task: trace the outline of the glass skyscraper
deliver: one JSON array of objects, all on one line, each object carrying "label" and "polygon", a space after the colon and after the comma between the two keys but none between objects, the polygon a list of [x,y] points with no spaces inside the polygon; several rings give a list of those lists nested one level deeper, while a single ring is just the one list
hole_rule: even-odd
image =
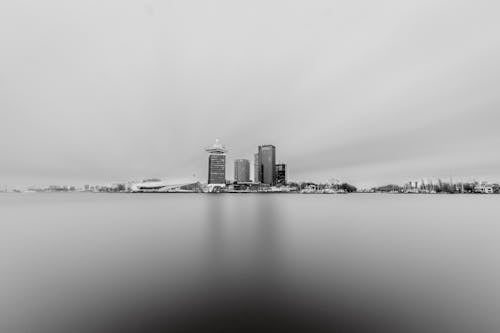
[{"label": "glass skyscraper", "polygon": [[257,183],[261,181],[260,178],[260,164],[259,153],[255,153],[254,156],[254,182]]},{"label": "glass skyscraper", "polygon": [[263,145],[258,147],[257,160],[257,165],[259,179],[258,180],[259,182],[273,186],[275,183],[275,173],[276,151],[276,147],[273,145]]}]

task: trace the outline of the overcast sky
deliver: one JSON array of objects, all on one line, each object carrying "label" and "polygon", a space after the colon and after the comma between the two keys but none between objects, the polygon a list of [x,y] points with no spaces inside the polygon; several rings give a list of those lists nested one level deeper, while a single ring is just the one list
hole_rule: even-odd
[{"label": "overcast sky", "polygon": [[363,186],[431,177],[500,179],[500,1],[429,0],[253,1],[65,0],[18,0],[0,2],[0,185],[110,182],[148,177],[173,178],[197,177],[206,181],[207,157],[203,149],[218,138],[229,148],[227,177],[232,179],[234,158],[252,159],[259,144],[275,144],[278,160],[288,164],[289,179],[325,181],[333,177]]}]

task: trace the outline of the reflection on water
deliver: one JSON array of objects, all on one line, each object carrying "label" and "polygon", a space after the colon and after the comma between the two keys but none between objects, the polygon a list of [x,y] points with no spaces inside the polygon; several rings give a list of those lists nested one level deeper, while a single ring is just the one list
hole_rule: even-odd
[{"label": "reflection on water", "polygon": [[500,305],[497,283],[500,271],[497,257],[499,228],[494,217],[497,197],[457,196],[390,196],[378,195],[314,196],[286,195],[146,195],[50,195],[8,195],[0,197],[0,207],[4,218],[0,224],[3,250],[0,255],[1,332],[277,332],[386,331],[405,332],[485,332],[498,331],[496,310]]},{"label": "reflection on water", "polygon": [[257,230],[256,235],[257,262],[261,263],[259,270],[269,273],[276,269],[277,270],[280,262],[279,259],[279,222],[280,220],[279,211],[272,199],[274,197],[258,197],[258,203],[255,208],[257,215],[255,222]]},{"label": "reflection on water", "polygon": [[[207,254],[207,262],[212,269],[229,272],[234,269],[233,265],[248,270],[262,274],[270,274],[277,268],[280,263],[278,259],[279,253],[278,243],[279,237],[279,212],[273,201],[263,196],[247,195],[241,198],[235,197],[229,202],[220,199],[220,196],[207,198],[206,213],[206,218],[208,247]],[[231,255],[242,251],[242,247],[247,256],[239,264],[231,262]]]},{"label": "reflection on water", "polygon": [[223,203],[218,200],[207,201],[206,213],[207,219],[207,238],[209,247],[207,253],[208,254],[207,259],[208,266],[216,271],[222,269],[224,258],[224,238],[223,229],[226,222],[224,219],[225,215],[223,213]]}]

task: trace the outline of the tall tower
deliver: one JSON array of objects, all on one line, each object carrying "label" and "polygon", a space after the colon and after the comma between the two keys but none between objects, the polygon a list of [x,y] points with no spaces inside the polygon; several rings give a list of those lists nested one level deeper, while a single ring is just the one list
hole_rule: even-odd
[{"label": "tall tower", "polygon": [[246,159],[236,159],[234,163],[234,178],[236,182],[249,182],[250,180],[250,162]]},{"label": "tall tower", "polygon": [[227,149],[221,144],[217,138],[215,144],[205,149],[209,154],[208,177],[208,181],[209,191],[212,192],[216,188],[220,188],[225,187],[226,183],[225,175],[226,165],[226,155]]},{"label": "tall tower", "polygon": [[260,171],[261,167],[260,166],[260,159],[259,154],[258,152],[254,154],[254,183],[259,183],[261,182]]},{"label": "tall tower", "polygon": [[263,145],[258,147],[259,172],[260,182],[272,186],[275,184],[275,179],[276,179],[275,175],[276,153],[276,147],[273,145]]}]

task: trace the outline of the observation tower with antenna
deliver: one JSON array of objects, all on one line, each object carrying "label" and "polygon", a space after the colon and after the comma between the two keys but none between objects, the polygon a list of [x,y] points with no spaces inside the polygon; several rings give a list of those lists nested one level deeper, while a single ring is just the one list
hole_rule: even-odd
[{"label": "observation tower with antenna", "polygon": [[226,186],[225,172],[226,168],[226,155],[227,149],[221,144],[217,138],[216,142],[211,146],[204,149],[209,153],[208,174],[208,192],[218,192]]}]

